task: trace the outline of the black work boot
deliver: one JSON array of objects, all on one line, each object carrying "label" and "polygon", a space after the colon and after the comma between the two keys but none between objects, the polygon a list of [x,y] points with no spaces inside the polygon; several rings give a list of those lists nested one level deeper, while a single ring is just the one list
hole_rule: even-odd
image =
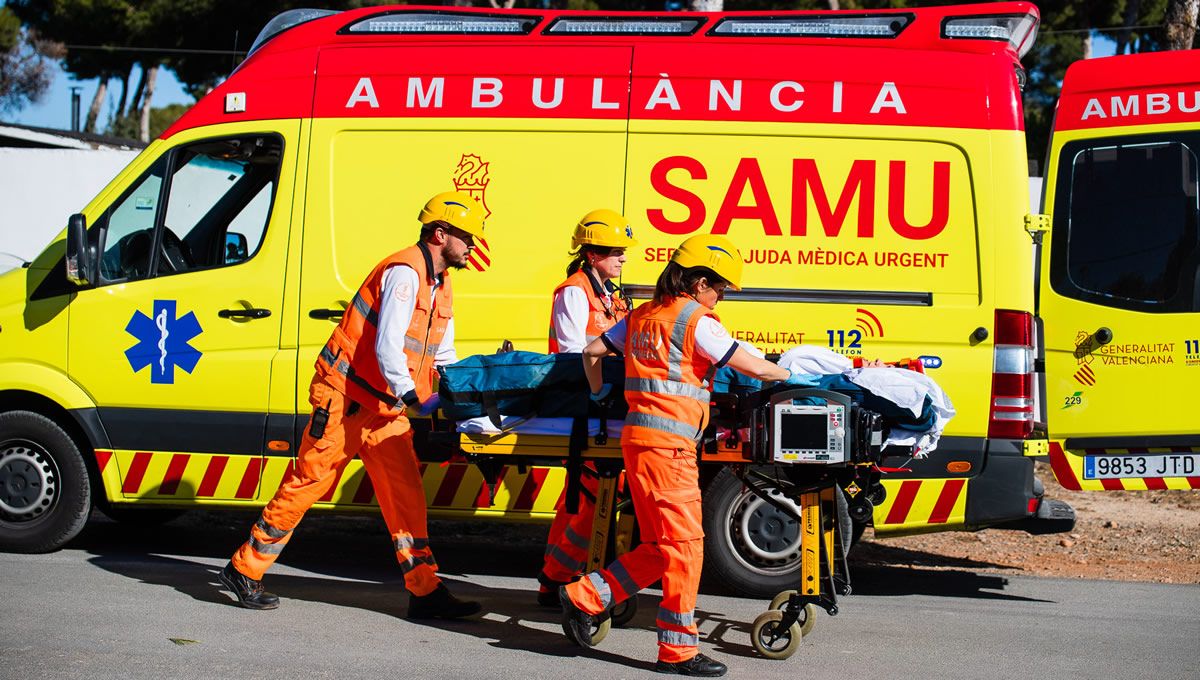
[{"label": "black work boot", "polygon": [[658,673],[700,677],[717,677],[724,676],[727,671],[727,666],[700,653],[684,662],[670,663],[659,660],[656,664],[655,669]]},{"label": "black work boot", "polygon": [[550,578],[543,572],[538,575],[537,579],[540,585],[536,600],[539,606],[550,608],[556,608],[560,607],[560,603],[558,593],[559,588],[566,585],[570,582],[558,581]]},{"label": "black work boot", "polygon": [[474,601],[460,600],[450,593],[444,584],[439,584],[435,590],[425,596],[410,596],[410,600],[407,617],[411,619],[460,619],[478,614],[482,609],[481,604]]},{"label": "black work boot", "polygon": [[238,571],[230,561],[218,575],[219,580],[235,595],[240,605],[245,608],[262,610],[275,609],[279,604],[279,598],[275,595],[264,590],[261,581],[251,579]]},{"label": "black work boot", "polygon": [[592,634],[593,630],[597,628],[598,617],[587,613],[577,607],[568,596],[565,585],[558,589],[558,595],[562,610],[562,628],[567,638],[576,644],[593,648],[597,643],[593,641]]}]

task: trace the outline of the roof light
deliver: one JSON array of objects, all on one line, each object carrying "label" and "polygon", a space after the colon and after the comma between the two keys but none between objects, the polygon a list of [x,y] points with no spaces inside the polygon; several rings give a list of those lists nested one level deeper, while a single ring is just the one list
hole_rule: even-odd
[{"label": "roof light", "polygon": [[598,17],[594,18],[557,18],[542,33],[547,34],[635,35],[692,35],[704,22],[705,18],[693,17],[679,19],[652,17]]},{"label": "roof light", "polygon": [[268,22],[260,32],[250,48],[249,53],[252,53],[264,44],[281,33],[304,23],[338,13],[337,11],[321,9],[301,9],[289,10],[281,13]]},{"label": "roof light", "polygon": [[959,17],[946,18],[942,23],[942,37],[949,39],[974,39],[1007,41],[1013,50],[1017,52],[1019,58],[1024,57],[1032,47],[1036,38],[1039,17],[1033,13],[1024,14]]},{"label": "roof light", "polygon": [[707,34],[717,36],[791,36],[814,37],[869,38],[895,38],[913,21],[913,14],[846,15],[839,14],[785,17],[764,16],[760,17],[728,17],[719,21]]},{"label": "roof light", "polygon": [[527,34],[541,21],[540,16],[490,15],[478,13],[452,12],[407,12],[401,11],[378,14],[360,20],[343,28],[339,33],[368,34],[509,34],[522,35]]}]

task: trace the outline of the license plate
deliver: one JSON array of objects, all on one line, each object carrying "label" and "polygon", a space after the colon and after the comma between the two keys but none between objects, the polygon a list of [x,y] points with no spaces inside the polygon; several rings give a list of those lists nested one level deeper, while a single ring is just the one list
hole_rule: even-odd
[{"label": "license plate", "polygon": [[1084,457],[1084,479],[1141,478],[1151,478],[1195,476],[1200,468],[1200,454],[1187,454],[1103,455],[1089,455]]}]

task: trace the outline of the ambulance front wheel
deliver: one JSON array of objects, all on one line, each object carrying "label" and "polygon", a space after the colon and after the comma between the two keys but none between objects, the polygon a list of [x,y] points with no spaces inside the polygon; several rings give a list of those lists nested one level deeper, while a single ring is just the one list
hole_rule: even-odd
[{"label": "ambulance front wheel", "polygon": [[71,436],[57,423],[43,415],[27,411],[11,411],[0,414],[0,551],[25,553],[42,553],[59,549],[79,533],[87,521],[91,506],[91,495],[87,471],[79,447]]},{"label": "ambulance front wheel", "polygon": [[783,611],[776,609],[771,609],[761,614],[755,619],[752,629],[752,644],[755,649],[766,658],[778,660],[786,659],[793,655],[799,646],[803,635],[801,627],[798,623],[782,629],[780,623],[783,617]]}]

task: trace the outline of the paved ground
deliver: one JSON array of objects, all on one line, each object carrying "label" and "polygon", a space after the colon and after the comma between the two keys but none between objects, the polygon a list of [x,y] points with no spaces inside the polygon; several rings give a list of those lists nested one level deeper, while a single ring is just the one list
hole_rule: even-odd
[{"label": "paved ground", "polygon": [[[215,585],[215,575],[254,516],[197,513],[154,530],[137,530],[98,519],[68,549],[49,555],[0,555],[5,595],[0,602],[0,677],[7,678],[301,678],[599,678],[647,677],[653,654],[655,593],[643,594],[639,614],[628,628],[614,631],[597,650],[581,651],[564,641],[555,614],[532,603],[539,552],[538,530],[490,525],[440,525],[439,562],[456,592],[485,600],[487,615],[477,622],[428,625],[404,620],[405,599],[381,526],[371,518],[308,518],[267,583],[284,598],[279,611],[257,612],[239,609]],[[867,566],[855,573],[855,595],[844,599],[838,617],[819,614],[817,627],[789,661],[771,661],[758,657],[749,645],[749,624],[766,603],[703,592],[698,610],[704,651],[730,664],[730,677],[1004,678],[1195,678],[1195,657],[1200,651],[1200,587],[996,576],[963,569],[929,571],[907,567]]]}]

